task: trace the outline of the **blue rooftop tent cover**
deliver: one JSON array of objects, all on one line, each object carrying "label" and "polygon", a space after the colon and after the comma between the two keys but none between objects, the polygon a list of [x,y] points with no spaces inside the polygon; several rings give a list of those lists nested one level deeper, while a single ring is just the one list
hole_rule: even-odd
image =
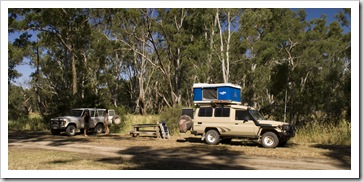
[{"label": "blue rooftop tent cover", "polygon": [[197,83],[193,85],[194,100],[193,98],[195,104],[207,103],[220,102],[228,103],[241,104],[241,88],[240,86],[229,83],[212,84],[202,83]]}]

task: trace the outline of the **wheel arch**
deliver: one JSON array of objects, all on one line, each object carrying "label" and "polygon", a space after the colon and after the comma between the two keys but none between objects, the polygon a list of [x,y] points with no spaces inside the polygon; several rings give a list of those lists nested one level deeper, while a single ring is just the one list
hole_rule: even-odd
[{"label": "wheel arch", "polygon": [[74,126],[77,131],[78,127],[76,123],[70,123],[64,128],[67,128],[72,125]]},{"label": "wheel arch", "polygon": [[279,138],[279,133],[273,128],[261,128],[259,135],[261,137],[264,133],[268,132],[272,132],[275,133]]},{"label": "wheel arch", "polygon": [[206,127],[204,131],[204,133],[205,133],[210,130],[214,130],[218,132],[219,136],[221,132],[218,128],[214,127]]}]

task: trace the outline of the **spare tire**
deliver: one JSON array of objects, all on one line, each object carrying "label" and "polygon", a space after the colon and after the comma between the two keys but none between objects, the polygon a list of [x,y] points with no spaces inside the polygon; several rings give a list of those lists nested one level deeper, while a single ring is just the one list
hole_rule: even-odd
[{"label": "spare tire", "polygon": [[186,115],[182,115],[179,120],[179,129],[181,133],[185,133],[189,130],[191,129],[193,122],[190,116]]},{"label": "spare tire", "polygon": [[121,124],[121,117],[119,115],[115,115],[112,119],[112,123],[117,125],[120,124]]}]

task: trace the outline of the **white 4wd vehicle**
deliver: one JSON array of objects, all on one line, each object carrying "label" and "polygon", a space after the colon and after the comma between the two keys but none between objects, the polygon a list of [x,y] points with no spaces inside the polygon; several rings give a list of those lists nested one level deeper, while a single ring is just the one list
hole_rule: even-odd
[{"label": "white 4wd vehicle", "polygon": [[[84,111],[87,110],[89,111],[91,117],[89,123],[89,130],[92,130],[97,134],[104,132],[105,126],[104,128],[104,123],[106,111],[106,109],[94,108],[74,108],[76,109],[72,109],[64,116],[53,118],[51,119],[50,124],[51,133],[54,135],[58,135],[62,132],[67,132],[65,133],[69,136],[73,136],[75,135],[77,130],[81,130],[82,133],[84,129],[84,122],[82,118]],[[109,119],[108,124],[120,124],[121,120],[121,118],[117,115],[116,114],[114,110],[109,110]]]},{"label": "white 4wd vehicle", "polygon": [[245,138],[258,141],[263,147],[272,148],[285,145],[289,139],[295,135],[295,130],[291,124],[277,121],[267,120],[255,109],[247,106],[231,104],[204,104],[197,107],[195,111],[192,109],[183,109],[181,118],[179,120],[179,126],[180,132],[184,133],[189,130],[195,135],[201,135],[203,140],[208,144],[217,144],[221,141],[226,143],[230,142],[232,138]]}]

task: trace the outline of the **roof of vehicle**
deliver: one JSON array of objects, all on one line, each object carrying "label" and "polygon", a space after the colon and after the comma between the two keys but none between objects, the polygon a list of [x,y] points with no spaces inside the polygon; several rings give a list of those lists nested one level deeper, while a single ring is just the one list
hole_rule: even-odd
[{"label": "roof of vehicle", "polygon": [[229,83],[220,83],[216,84],[200,83],[195,83],[194,85],[193,83],[193,88],[208,88],[213,87],[211,88],[218,87],[231,87],[241,89],[241,86]]},{"label": "roof of vehicle", "polygon": [[[216,104],[218,105],[215,105],[219,107],[223,105],[223,107],[230,107],[235,109],[239,109],[248,110],[246,109],[257,110],[254,108],[249,106],[234,104]],[[201,104],[198,106],[203,107],[212,107],[212,105],[208,104]]]},{"label": "roof of vehicle", "polygon": [[[107,110],[104,108],[74,108],[71,110],[88,110],[86,109],[91,110]],[[114,109],[109,109],[109,111],[112,110]]]}]

